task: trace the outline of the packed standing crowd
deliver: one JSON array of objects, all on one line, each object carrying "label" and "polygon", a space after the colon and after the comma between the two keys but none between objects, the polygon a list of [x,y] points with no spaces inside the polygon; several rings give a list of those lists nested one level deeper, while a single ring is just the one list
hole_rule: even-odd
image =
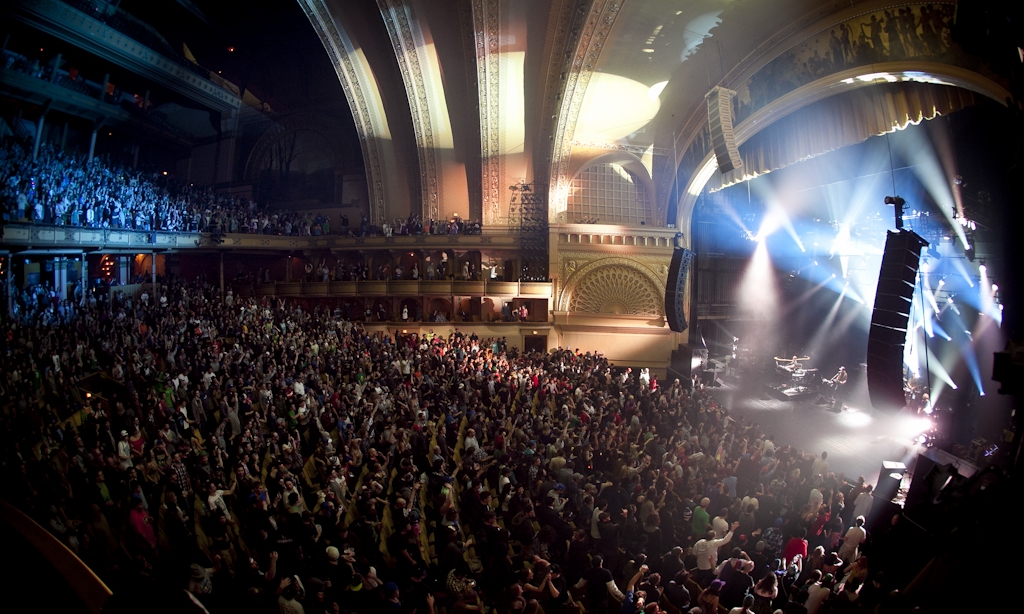
[{"label": "packed standing crowd", "polygon": [[863,520],[871,501],[862,479],[852,485],[829,470],[827,459],[775,444],[757,426],[731,418],[700,385],[676,381],[664,387],[648,373],[614,369],[602,356],[565,349],[523,355],[501,341],[453,332],[449,336],[373,333],[324,309],[273,299],[220,299],[211,285],[166,280],[157,296],[80,304],[63,318],[8,325],[3,367],[6,497],[52,531],[116,589],[130,586],[140,573],[177,587],[169,594],[215,613],[244,607],[283,612],[474,612],[679,612],[866,611],[887,597],[884,577],[863,554]]},{"label": "packed standing crowd", "polygon": [[402,236],[426,234],[431,235],[454,235],[465,234],[478,235],[482,233],[482,227],[480,221],[469,221],[457,216],[448,221],[428,220],[424,221],[417,215],[411,215],[405,219],[397,219],[390,223],[385,222],[380,229],[383,236]]},{"label": "packed standing crowd", "polygon": [[[49,144],[41,145],[36,160],[32,159],[32,144],[6,137],[0,145],[0,209],[5,220],[69,226],[157,231],[236,233],[295,236],[318,236],[332,234],[330,215],[281,210],[271,211],[246,198],[217,193],[211,188],[179,183],[167,177],[165,173],[137,171],[97,157],[88,165],[80,156],[62,151]],[[411,214],[407,219],[375,227],[364,218],[358,227],[350,224],[347,216],[342,216],[333,227],[333,234],[370,236],[374,235],[481,234],[481,223],[454,218],[447,221],[423,220]]]},{"label": "packed standing crowd", "polygon": [[210,188],[179,184],[159,173],[137,171],[98,159],[87,165],[79,156],[61,151],[47,144],[41,145],[36,161],[32,160],[31,146],[12,139],[5,139],[0,150],[0,199],[5,219],[68,226],[141,230],[317,236],[331,233],[329,216],[283,211],[269,211],[246,198],[217,194]]}]

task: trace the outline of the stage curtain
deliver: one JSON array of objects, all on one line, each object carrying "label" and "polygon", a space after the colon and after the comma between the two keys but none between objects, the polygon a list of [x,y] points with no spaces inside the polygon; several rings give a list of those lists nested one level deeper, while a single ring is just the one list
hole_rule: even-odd
[{"label": "stage curtain", "polygon": [[739,149],[744,165],[742,171],[715,175],[708,183],[709,190],[714,191],[827,152],[877,136],[976,104],[980,97],[968,90],[950,86],[911,82],[881,84],[863,88],[828,98],[805,107],[777,121],[742,144]]}]

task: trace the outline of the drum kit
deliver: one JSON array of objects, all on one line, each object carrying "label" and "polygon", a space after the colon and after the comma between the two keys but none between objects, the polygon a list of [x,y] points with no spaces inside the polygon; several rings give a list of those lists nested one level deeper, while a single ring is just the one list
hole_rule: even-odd
[{"label": "drum kit", "polygon": [[777,370],[780,375],[789,376],[794,384],[799,384],[806,385],[813,382],[819,369],[813,368],[804,368],[801,362],[810,360],[810,356],[800,357],[794,356],[791,358],[783,358],[775,357]]},{"label": "drum kit", "polygon": [[838,381],[840,374],[830,379],[819,376],[818,368],[804,368],[805,361],[811,360],[809,356],[800,357],[794,356],[790,358],[775,357],[776,371],[784,380],[778,384],[768,386],[779,391],[789,400],[817,396],[817,403],[822,404],[830,403],[837,404],[839,386],[845,382],[845,371],[842,381]]},{"label": "drum kit", "polygon": [[819,377],[817,368],[804,368],[802,362],[810,360],[809,356],[800,357],[794,356],[790,358],[783,358],[775,357],[777,372],[784,377],[788,377],[792,386],[800,386],[813,391],[830,391],[829,396],[836,391],[837,385],[835,379]]}]

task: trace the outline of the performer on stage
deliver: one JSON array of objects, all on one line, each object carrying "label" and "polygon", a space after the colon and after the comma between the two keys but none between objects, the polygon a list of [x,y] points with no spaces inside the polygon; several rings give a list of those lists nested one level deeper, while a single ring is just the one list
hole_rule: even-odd
[{"label": "performer on stage", "polygon": [[841,412],[843,406],[843,394],[845,386],[848,380],[848,375],[844,366],[840,366],[836,374],[829,380],[829,384],[833,392],[833,407]]},{"label": "performer on stage", "polygon": [[846,371],[844,366],[841,366],[837,372],[829,381],[833,384],[833,388],[837,390],[842,386],[846,384],[848,380],[848,375]]}]

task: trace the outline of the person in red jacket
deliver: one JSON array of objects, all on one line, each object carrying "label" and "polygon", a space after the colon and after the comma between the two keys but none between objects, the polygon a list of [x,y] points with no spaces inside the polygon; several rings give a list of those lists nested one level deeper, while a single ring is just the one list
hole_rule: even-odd
[{"label": "person in red jacket", "polygon": [[157,544],[152,519],[144,508],[142,497],[133,497],[132,501],[133,505],[129,513],[129,519],[131,527],[137,535],[141,544],[143,544],[150,549],[155,549]]},{"label": "person in red jacket", "polygon": [[783,559],[788,564],[792,562],[796,555],[800,555],[801,560],[806,559],[808,552],[808,543],[806,539],[807,530],[801,527],[796,536],[792,537],[787,543],[783,551]]}]

